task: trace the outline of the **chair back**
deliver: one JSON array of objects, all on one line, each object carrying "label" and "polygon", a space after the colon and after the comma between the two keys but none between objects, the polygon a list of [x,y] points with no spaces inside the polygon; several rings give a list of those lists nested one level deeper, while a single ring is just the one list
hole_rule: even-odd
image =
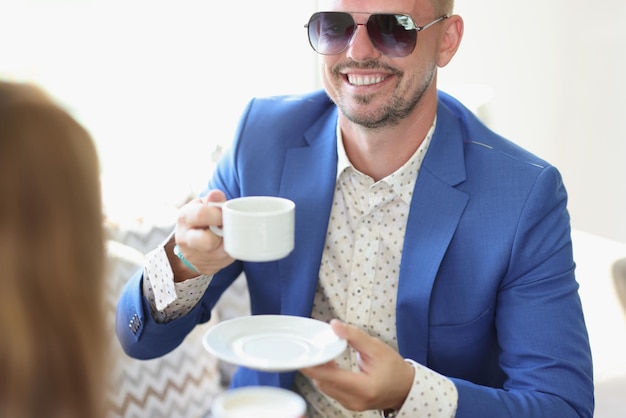
[{"label": "chair back", "polygon": [[626,256],[616,261],[613,265],[613,280],[615,288],[625,314],[626,314]]}]

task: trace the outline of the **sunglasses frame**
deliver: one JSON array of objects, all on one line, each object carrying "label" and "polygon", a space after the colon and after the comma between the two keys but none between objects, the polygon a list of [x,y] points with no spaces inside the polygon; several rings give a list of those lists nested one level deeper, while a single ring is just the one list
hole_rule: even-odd
[{"label": "sunglasses frame", "polygon": [[[372,44],[381,54],[396,57],[404,57],[410,55],[417,44],[418,33],[450,17],[447,15],[443,15],[436,19],[424,25],[420,26],[416,25],[412,17],[406,14],[398,13],[371,13],[365,23],[357,23],[354,14],[368,14],[360,12],[324,11],[314,13],[303,27],[307,29],[307,36],[310,45],[315,52],[321,55],[338,55],[344,52],[351,44],[359,26],[364,26]],[[345,45],[340,51],[331,53],[323,53],[317,50],[311,38],[311,33],[309,29],[313,20],[317,17],[327,13],[333,13],[347,15],[353,20],[352,32],[348,39],[346,39]],[[384,51],[380,47],[370,34],[367,26],[373,16],[381,16],[379,15],[394,16],[398,22],[402,21],[401,25],[408,31],[416,31],[415,43],[408,52],[400,54],[390,54]]]}]

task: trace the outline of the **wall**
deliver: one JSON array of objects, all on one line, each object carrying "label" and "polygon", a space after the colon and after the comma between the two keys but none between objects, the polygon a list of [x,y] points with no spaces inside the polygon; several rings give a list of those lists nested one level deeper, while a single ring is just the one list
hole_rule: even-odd
[{"label": "wall", "polygon": [[[250,96],[302,91],[318,86],[314,53],[309,49],[303,26],[315,6],[315,1],[271,0],[233,3],[201,0],[0,0],[0,76],[37,81],[58,97],[87,125],[97,140],[103,163],[107,203],[120,210],[136,213],[202,187],[212,168],[211,158],[217,144],[228,145],[242,108]],[[626,80],[626,3],[621,0],[564,0],[512,2],[497,0],[457,0],[456,9],[466,20],[466,33],[461,49],[451,64],[440,71],[440,82],[448,86],[487,86],[486,94],[493,97],[480,113],[492,128],[555,164],[561,171],[570,194],[570,210],[574,228],[626,242],[626,163]]]},{"label": "wall", "polygon": [[136,216],[166,206],[202,189],[211,174],[216,146],[227,147],[231,141],[239,116],[250,97],[312,90],[316,83],[315,53],[309,47],[304,26],[314,7],[314,2],[302,3],[291,0],[244,1],[235,3],[200,0],[0,0],[0,78],[37,82],[54,95],[91,131],[97,143],[103,168],[103,183],[107,212],[115,218]]},{"label": "wall", "polygon": [[465,18],[466,30],[461,49],[451,64],[440,71],[440,82],[447,85],[474,84],[489,86],[494,96],[484,110],[488,124],[497,131],[555,164],[561,171],[570,196],[572,227],[626,243],[626,79],[626,3],[621,0],[601,0],[594,2],[579,0],[563,0],[516,2],[503,2],[499,0],[456,0],[456,12]]}]

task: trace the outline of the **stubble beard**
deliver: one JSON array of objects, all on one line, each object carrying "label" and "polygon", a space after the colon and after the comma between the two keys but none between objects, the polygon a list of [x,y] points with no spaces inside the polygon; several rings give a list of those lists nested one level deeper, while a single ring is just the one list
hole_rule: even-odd
[{"label": "stubble beard", "polygon": [[[397,91],[383,107],[377,111],[368,113],[354,111],[344,102],[340,96],[335,100],[336,105],[346,118],[352,122],[370,130],[376,130],[388,127],[396,126],[403,120],[411,114],[421,99],[433,80],[436,69],[435,64],[427,70],[422,79],[418,89],[408,98],[403,97],[403,91]],[[371,104],[376,97],[373,95],[356,95],[352,98],[360,105],[365,106]],[[404,73],[392,68],[385,67],[386,70],[391,70],[398,79],[402,80]],[[332,73],[336,81],[340,79],[339,84],[344,82],[337,68]],[[380,68],[379,64],[367,64],[364,66],[359,64],[359,68]]]}]

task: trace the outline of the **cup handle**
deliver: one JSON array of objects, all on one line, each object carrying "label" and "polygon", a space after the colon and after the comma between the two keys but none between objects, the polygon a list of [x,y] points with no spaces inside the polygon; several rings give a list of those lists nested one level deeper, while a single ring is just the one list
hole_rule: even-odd
[{"label": "cup handle", "polygon": [[[224,233],[223,229],[219,227],[214,225],[210,225],[209,227],[212,232],[217,235],[223,238],[224,234]],[[207,202],[205,203],[207,206],[218,207],[222,208],[225,202]]]}]

